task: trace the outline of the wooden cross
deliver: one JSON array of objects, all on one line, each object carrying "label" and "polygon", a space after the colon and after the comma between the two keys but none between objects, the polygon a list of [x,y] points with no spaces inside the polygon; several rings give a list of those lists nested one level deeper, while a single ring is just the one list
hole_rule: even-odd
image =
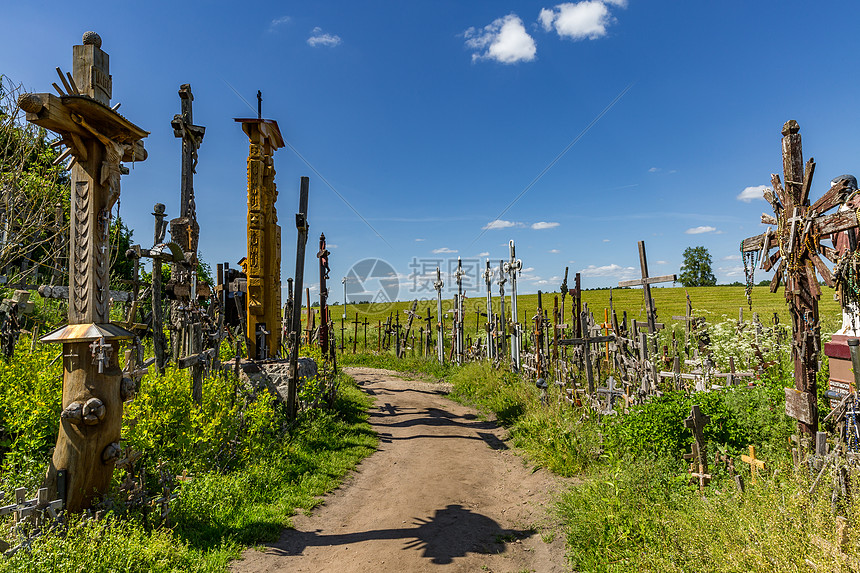
[{"label": "wooden cross", "polygon": [[[761,223],[777,226],[777,230],[745,239],[741,245],[742,254],[754,257],[760,254],[762,261],[761,267],[767,271],[779,262],[770,286],[771,292],[775,292],[784,278],[785,296],[792,318],[794,338],[793,349],[795,387],[799,392],[793,395],[793,399],[811,405],[808,418],[797,420],[801,433],[814,434],[818,428],[817,388],[816,377],[820,344],[820,328],[818,312],[818,300],[821,294],[816,271],[828,286],[835,287],[835,280],[821,256],[834,261],[839,257],[833,248],[821,244],[821,238],[858,226],[857,214],[852,210],[839,211],[829,215],[823,214],[838,206],[847,188],[847,182],[843,181],[834,185],[812,205],[808,199],[815,166],[814,159],[809,159],[804,168],[799,127],[796,121],[790,119],[782,128],[782,146],[784,185],[777,173],[771,176],[772,189],[766,190],[764,196],[773,208],[775,216],[762,214]],[[786,411],[801,409],[787,402]],[[771,257],[770,250],[774,248],[778,249]]]},{"label": "wooden cross", "polygon": [[644,241],[639,241],[638,243],[641,273],[641,278],[632,280],[620,281],[617,286],[621,287],[642,286],[644,295],[649,332],[652,338],[652,355],[657,355],[657,346],[655,334],[657,330],[656,321],[657,314],[655,305],[651,294],[650,285],[659,283],[674,282],[677,280],[677,276],[673,274],[654,277],[649,277],[647,263],[645,247]]},{"label": "wooden cross", "polygon": [[96,424],[88,426],[85,432],[64,420],[61,425],[46,481],[52,499],[58,488],[58,475],[67,470],[67,508],[74,513],[89,507],[93,498],[102,496],[110,486],[120,434],[123,404],[115,398],[120,384],[119,353],[114,351],[102,361],[92,362],[87,348],[89,343],[103,338],[103,344],[117,344],[116,340],[133,338],[134,334],[110,323],[109,258],[103,247],[108,244],[110,214],[120,195],[120,177],[129,171],[121,162],[145,160],[146,153],[141,140],[149,134],[119,114],[110,104],[112,88],[108,54],[101,50],[102,39],[93,31],[83,35],[82,45],[73,46],[73,73],[64,75],[58,69],[65,92],[55,84],[59,97],[49,93],[24,93],[18,102],[28,121],[58,134],[67,149],[63,154],[73,156],[71,168],[69,294],[68,317],[69,325],[45,336],[42,342],[64,342],[63,355],[70,357],[64,368],[63,391],[63,409],[76,408],[76,404],[98,398],[105,406],[105,412]]},{"label": "wooden cross", "polygon": [[606,411],[611,412],[614,410],[614,405],[616,397],[623,397],[625,393],[617,389],[615,378],[610,375],[607,380],[607,387],[600,387],[595,390],[599,394],[605,394],[607,397],[607,406]]},{"label": "wooden cross", "polygon": [[748,447],[749,455],[741,455],[741,460],[750,465],[751,475],[751,480],[754,485],[756,483],[757,473],[760,468],[763,472],[765,468],[765,462],[756,458],[754,445],[749,445]]},{"label": "wooden cross", "polygon": [[[357,348],[357,337],[358,327],[361,323],[358,318],[358,314],[356,311],[355,315],[355,319],[352,323],[354,326],[353,349],[353,354],[356,354]],[[365,343],[366,346],[366,340]]]},{"label": "wooden cross", "polygon": [[[604,322],[596,325],[604,330],[604,335],[608,336],[613,326],[609,319],[609,309],[605,308],[604,311]],[[605,356],[607,364],[610,365],[609,350],[609,343],[608,340],[605,344]]]},{"label": "wooden cross", "polygon": [[[614,335],[602,336],[593,337],[589,335],[588,328],[584,326],[582,337],[569,339],[559,340],[558,342],[559,346],[579,345],[583,346],[584,352],[584,357],[589,395],[593,395],[595,390],[594,385],[594,376],[591,361],[590,348],[591,344],[612,341],[615,339]],[[583,311],[580,318],[579,323],[585,326],[587,319],[587,311]]]},{"label": "wooden cross", "polygon": [[703,491],[705,486],[708,485],[712,475],[708,473],[707,464],[705,460],[704,466],[700,461],[702,458],[697,444],[695,441],[691,446],[691,450],[689,454],[684,454],[683,457],[686,460],[690,460],[690,465],[688,471],[691,477],[698,478],[700,492]]},{"label": "wooden cross", "polygon": [[[193,185],[193,176],[196,172],[196,168],[198,160],[198,149],[205,134],[205,127],[194,125],[193,120],[192,103],[194,99],[190,84],[182,84],[179,90],[179,94],[181,101],[181,113],[175,115],[171,123],[175,137],[182,140],[181,194],[180,199],[180,217],[171,221],[171,236],[182,245],[184,251],[193,252],[196,260],[197,242],[199,234],[199,227],[196,220],[196,208]],[[188,227],[184,237],[173,229],[180,225]],[[188,244],[183,244],[187,238]]]},{"label": "wooden cross", "polygon": [[692,315],[692,306],[689,292],[686,291],[686,310],[684,316],[672,316],[672,320],[685,321],[685,352],[689,353],[689,342],[695,323],[699,318]]},{"label": "wooden cross", "polygon": [[698,472],[690,474],[699,479],[700,490],[704,488],[711,476],[708,473],[708,465],[706,443],[703,433],[704,426],[708,424],[711,420],[710,416],[703,414],[698,405],[693,405],[691,411],[690,416],[684,420],[685,427],[690,429],[694,438],[694,448],[693,452],[698,462]]},{"label": "wooden cross", "polygon": [[416,312],[418,301],[417,299],[413,301],[411,308],[407,311],[403,311],[408,315],[408,318],[405,333],[402,344],[397,350],[397,356],[401,358],[404,354],[406,349],[408,339],[410,335],[413,321],[416,316]]}]

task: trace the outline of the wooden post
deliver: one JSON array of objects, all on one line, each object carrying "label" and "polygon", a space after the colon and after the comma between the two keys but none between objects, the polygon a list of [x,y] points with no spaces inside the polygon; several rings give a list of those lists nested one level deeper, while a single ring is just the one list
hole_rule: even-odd
[{"label": "wooden post", "polygon": [[290,357],[287,402],[287,409],[291,416],[295,416],[297,409],[298,368],[298,358],[300,342],[301,314],[301,293],[303,286],[303,280],[305,252],[309,226],[307,220],[309,185],[309,177],[301,177],[299,208],[295,218],[297,230],[296,268],[295,275],[295,301],[293,307],[293,314],[291,322],[292,330],[290,334]]},{"label": "wooden post", "polygon": [[[161,278],[162,266],[160,258],[152,257],[152,315],[153,347],[157,370],[162,376],[165,371],[165,345],[162,302],[162,283]],[[153,245],[155,246],[161,243],[164,239],[166,229],[165,216],[165,204],[156,203],[152,213],[155,218],[154,240]]]},{"label": "wooden post", "polygon": [[[357,338],[358,326],[360,323],[358,319],[358,314],[356,311],[355,316],[354,327],[353,350],[353,354],[356,354],[357,348]],[[365,335],[365,351],[366,349],[366,333]],[[366,318],[365,323],[366,325]]]},{"label": "wooden post", "polygon": [[49,499],[63,498],[68,511],[77,512],[90,506],[94,497],[107,493],[120,450],[119,444],[123,401],[131,396],[122,392],[118,340],[134,338],[134,334],[109,323],[109,225],[112,209],[120,194],[120,177],[126,170],[120,162],[146,159],[141,140],[149,134],[109,108],[112,86],[108,54],[101,50],[101,38],[94,32],[86,32],[82,44],[73,47],[73,82],[62,81],[69,92],[58,97],[50,93],[22,94],[18,103],[30,122],[58,133],[74,158],[70,176],[71,188],[69,291],[68,325],[43,337],[42,342],[63,342],[63,373],[62,415],[57,442],[46,478]]},{"label": "wooden post", "polygon": [[329,348],[329,343],[327,297],[328,292],[326,283],[329,273],[328,256],[330,254],[326,247],[326,239],[324,233],[321,233],[319,241],[320,251],[316,254],[319,261],[320,283],[320,325],[318,338],[322,355],[324,359],[328,360]]}]

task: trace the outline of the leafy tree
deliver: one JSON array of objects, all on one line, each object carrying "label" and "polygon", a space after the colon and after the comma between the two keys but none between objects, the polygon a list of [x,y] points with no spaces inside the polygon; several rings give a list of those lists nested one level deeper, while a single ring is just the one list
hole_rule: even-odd
[{"label": "leafy tree", "polygon": [[67,250],[69,198],[69,175],[65,165],[53,165],[59,154],[58,147],[51,145],[48,131],[27,122],[17,103],[17,98],[22,89],[9,81],[7,77],[0,75],[0,274],[7,274],[22,282],[35,282],[39,278],[34,276],[37,268],[43,273],[63,272],[64,255]]},{"label": "leafy tree", "polygon": [[712,271],[712,259],[707,249],[703,246],[687,247],[683,253],[684,263],[681,268],[681,274],[679,278],[682,285],[686,287],[705,286],[712,286],[716,285],[716,279]]}]

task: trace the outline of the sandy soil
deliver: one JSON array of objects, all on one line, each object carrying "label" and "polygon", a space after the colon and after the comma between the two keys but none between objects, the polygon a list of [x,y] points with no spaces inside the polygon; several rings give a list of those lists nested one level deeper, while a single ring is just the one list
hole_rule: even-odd
[{"label": "sandy soil", "polygon": [[562,534],[548,511],[562,482],[543,470],[535,471],[505,446],[506,430],[479,418],[474,410],[447,400],[444,385],[404,380],[390,372],[365,368],[346,369],[375,401],[370,420],[380,437],[379,450],[360,464],[355,473],[310,516],[300,515],[293,519],[295,529],[285,530],[278,541],[267,546],[246,551],[242,559],[233,563],[233,572],[356,572],[487,571],[499,573],[530,571],[549,573],[567,571]]}]

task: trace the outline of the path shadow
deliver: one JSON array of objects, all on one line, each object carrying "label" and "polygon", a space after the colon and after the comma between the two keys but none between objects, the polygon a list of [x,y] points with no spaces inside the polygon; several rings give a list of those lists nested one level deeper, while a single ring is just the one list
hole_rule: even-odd
[{"label": "path shadow", "polygon": [[498,450],[505,450],[510,449],[503,440],[492,434],[484,432],[478,432],[473,436],[468,436],[456,434],[450,434],[446,435],[438,434],[418,434],[401,437],[395,437],[386,432],[380,432],[376,434],[381,443],[391,443],[399,441],[403,441],[419,439],[441,439],[464,440],[480,440],[485,442],[491,449]]},{"label": "path shadow", "polygon": [[[385,427],[399,427],[432,426],[439,427],[448,426],[461,427],[467,429],[475,429],[490,430],[499,427],[493,422],[479,420],[477,416],[470,414],[459,416],[445,410],[437,408],[428,408],[422,412],[412,413],[416,418],[388,423],[373,421],[374,426]],[[370,413],[370,418],[386,418],[392,415],[396,415],[396,409],[387,404],[380,407],[378,411]]]},{"label": "path shadow", "polygon": [[323,534],[321,530],[309,531],[285,530],[278,542],[269,548],[272,553],[283,556],[297,556],[302,554],[307,547],[317,546],[321,547],[353,544],[373,540],[389,540],[402,539],[404,543],[403,550],[421,550],[422,557],[429,558],[433,564],[448,564],[458,557],[464,557],[467,553],[500,554],[506,551],[506,542],[528,538],[535,534],[536,530],[521,530],[505,529],[492,519],[458,505],[453,504],[437,511],[429,519],[416,518],[412,527],[376,530],[343,534]]}]

